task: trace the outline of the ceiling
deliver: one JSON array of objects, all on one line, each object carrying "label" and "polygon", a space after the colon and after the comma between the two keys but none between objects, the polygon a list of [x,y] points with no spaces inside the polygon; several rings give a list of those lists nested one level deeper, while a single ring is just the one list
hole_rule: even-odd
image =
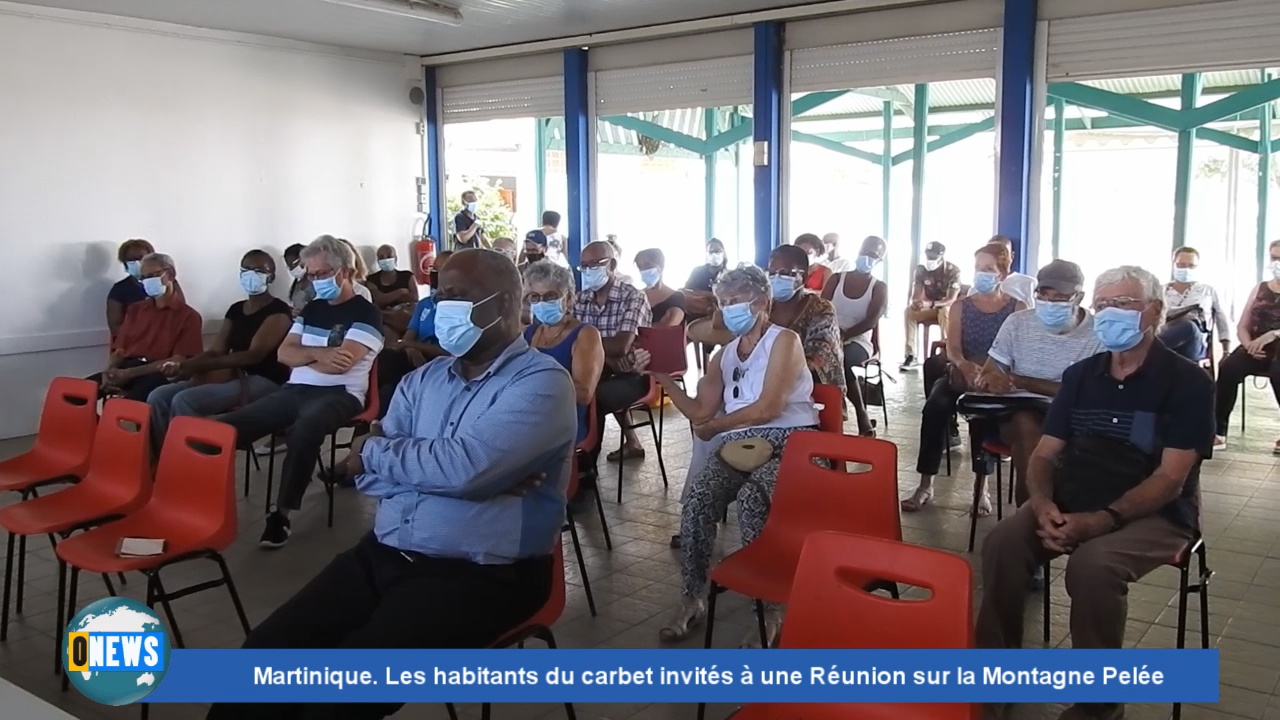
[{"label": "ceiling", "polygon": [[244,32],[294,40],[418,55],[432,55],[741,13],[811,4],[814,0],[449,0],[461,9],[465,22],[458,28],[338,5],[318,0],[18,0],[27,4],[116,15],[210,29]]}]

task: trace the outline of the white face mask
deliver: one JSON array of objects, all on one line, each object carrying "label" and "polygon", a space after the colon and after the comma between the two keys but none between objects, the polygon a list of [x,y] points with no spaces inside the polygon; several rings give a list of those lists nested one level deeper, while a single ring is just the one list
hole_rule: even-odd
[{"label": "white face mask", "polygon": [[937,269],[941,266],[943,262],[941,258],[935,259],[925,259],[924,266],[927,271],[933,271]]},{"label": "white face mask", "polygon": [[295,280],[301,280],[306,274],[306,267],[300,263],[299,264],[289,269],[290,276]]}]

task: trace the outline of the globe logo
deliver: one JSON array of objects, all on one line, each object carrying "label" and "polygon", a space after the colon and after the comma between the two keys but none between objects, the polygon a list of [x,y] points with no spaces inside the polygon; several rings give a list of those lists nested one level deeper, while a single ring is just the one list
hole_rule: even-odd
[{"label": "globe logo", "polygon": [[163,678],[169,662],[171,648],[165,629],[157,615],[144,604],[127,598],[107,597],[91,603],[72,618],[63,641],[63,655],[71,684],[86,697],[100,704],[118,706],[140,702],[154,690]]}]

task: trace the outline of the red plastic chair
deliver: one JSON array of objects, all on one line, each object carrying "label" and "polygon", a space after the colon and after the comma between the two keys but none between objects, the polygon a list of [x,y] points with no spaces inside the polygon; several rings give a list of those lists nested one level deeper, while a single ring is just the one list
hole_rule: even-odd
[{"label": "red plastic chair", "polygon": [[[135,510],[147,501],[151,491],[151,468],[149,442],[150,409],[145,403],[123,399],[113,399],[106,402],[101,420],[97,426],[89,468],[81,482],[55,493],[38,497],[0,509],[0,523],[9,533],[5,578],[4,605],[0,622],[0,636],[7,632],[8,615],[15,537],[27,535],[69,536],[73,532],[114,520]],[[61,670],[60,636],[64,623],[66,567],[59,561],[58,609],[55,629],[55,673]],[[23,575],[24,557],[19,556],[19,577]]]},{"label": "red plastic chair", "polygon": [[[717,594],[729,589],[755,599],[763,646],[768,644],[763,602],[788,604],[792,583],[805,540],[812,533],[822,531],[846,531],[889,540],[902,541],[897,492],[897,447],[885,440],[819,432],[799,432],[791,434],[785,445],[768,519],[758,538],[715,565],[711,573],[705,647],[712,646]],[[844,468],[849,462],[870,465],[865,473],[848,473],[814,464],[818,459],[829,459]],[[862,577],[864,587],[888,590],[896,598],[897,586],[873,574]]]},{"label": "red plastic chair", "polygon": [[[75,612],[79,572],[99,573],[140,572],[148,577],[146,604],[152,607],[158,602],[163,606],[177,648],[185,645],[169,601],[219,586],[227,586],[244,632],[249,633],[249,623],[221,552],[236,539],[237,525],[235,472],[235,429],[214,420],[177,416],[169,427],[159,461],[154,489],[147,503],[122,519],[69,538],[57,545],[56,552],[60,564],[71,567],[68,615]],[[160,578],[161,570],[175,564],[195,559],[211,559],[219,565],[221,578],[177,590],[167,591]],[[164,539],[163,554],[146,557],[120,557],[117,552],[122,538]]]},{"label": "red plastic chair", "polygon": [[842,434],[844,425],[843,414],[844,397],[840,390],[837,386],[825,384],[814,384],[813,397],[815,404],[819,405],[819,430],[823,432]]},{"label": "red plastic chair", "polygon": [[[41,487],[55,483],[79,481],[88,470],[97,422],[97,385],[91,381],[71,378],[54,378],[46,394],[36,441],[31,450],[0,462],[0,491],[18,492],[23,500],[38,495]],[[25,576],[26,535],[19,535],[17,551],[19,558],[15,612],[23,613]],[[0,640],[7,638],[7,622],[0,629]]]},{"label": "red plastic chair", "polygon": [[[934,549],[844,533],[824,532],[810,534],[799,559],[780,647],[816,649],[854,648],[867,649],[965,649],[973,647],[971,567],[962,557]],[[978,704],[847,704],[757,704],[744,707],[731,717],[738,720],[976,720],[982,715]],[[928,599],[904,601],[871,594],[861,585],[861,577],[881,577],[897,583],[929,588],[931,595]]]},{"label": "red plastic chair", "polygon": [[[327,527],[332,528],[334,520],[334,493],[337,480],[334,476],[333,469],[336,464],[336,450],[341,449],[350,449],[356,436],[370,431],[372,423],[376,421],[381,413],[376,356],[370,368],[364,408],[360,413],[331,433],[329,465],[327,471],[321,457],[317,457],[321,478],[327,478],[322,484],[327,496]],[[266,501],[266,509],[268,513],[274,500],[273,487],[274,479],[275,453],[269,456]],[[352,440],[344,443],[338,443],[337,433],[348,428],[353,431]],[[279,434],[274,432],[269,439],[273,445]]]},{"label": "red plastic chair", "polygon": [[[501,639],[490,646],[491,650],[517,646],[523,648],[525,641],[535,638],[541,640],[552,650],[558,648],[551,628],[560,618],[566,606],[566,588],[562,542],[557,542],[553,551],[551,591],[547,603],[530,618],[506,634]],[[491,708],[489,703],[483,703],[482,708],[482,720],[489,720],[491,716]],[[576,714],[572,703],[564,703],[569,720],[576,720]],[[456,711],[452,704],[447,703],[446,707],[450,717],[456,720],[457,716]]]}]

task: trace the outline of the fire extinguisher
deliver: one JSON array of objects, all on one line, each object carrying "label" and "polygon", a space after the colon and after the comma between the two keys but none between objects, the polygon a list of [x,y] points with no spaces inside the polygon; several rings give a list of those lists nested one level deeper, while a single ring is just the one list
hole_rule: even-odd
[{"label": "fire extinguisher", "polygon": [[417,281],[421,285],[430,285],[430,274],[434,263],[436,252],[435,241],[427,235],[427,223],[423,222],[420,232],[416,233],[414,239],[410,245],[410,254],[413,264],[413,272]]}]

